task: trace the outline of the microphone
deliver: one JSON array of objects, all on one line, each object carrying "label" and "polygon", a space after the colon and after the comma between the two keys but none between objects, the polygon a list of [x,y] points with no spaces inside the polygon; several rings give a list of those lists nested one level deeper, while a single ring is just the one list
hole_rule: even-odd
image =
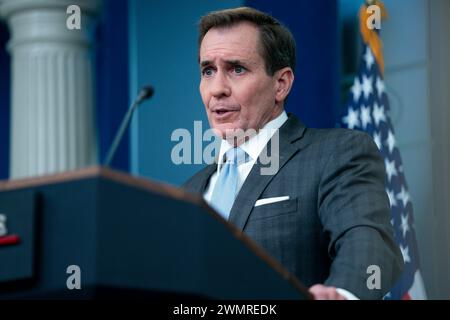
[{"label": "microphone", "polygon": [[104,166],[109,166],[113,158],[122,138],[124,133],[128,126],[132,116],[134,112],[140,104],[147,99],[149,99],[154,94],[154,90],[152,86],[147,85],[142,87],[136,98],[128,110],[124,118],[121,123],[120,127],[109,150],[105,161],[104,162]]}]

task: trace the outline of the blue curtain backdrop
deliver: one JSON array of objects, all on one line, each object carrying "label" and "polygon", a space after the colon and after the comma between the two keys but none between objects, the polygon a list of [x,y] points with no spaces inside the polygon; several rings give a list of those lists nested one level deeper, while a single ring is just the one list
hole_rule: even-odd
[{"label": "blue curtain backdrop", "polygon": [[299,1],[283,0],[246,0],[245,5],[252,7],[271,14],[289,28],[295,37],[297,48],[297,59],[294,85],[287,104],[286,109],[300,117],[307,126],[321,128],[334,127],[340,108],[340,83],[338,7],[338,1],[334,0],[312,1],[303,0]]},{"label": "blue curtain backdrop", "polygon": [[[128,84],[129,80],[128,5],[127,1],[119,0],[104,0],[102,13],[99,18],[95,41],[96,55],[97,112],[98,146],[99,161],[103,162],[117,130],[130,102],[130,97],[136,93],[129,93],[129,88]],[[111,164],[115,168],[124,171],[129,171],[129,162],[130,158],[129,143],[129,131],[127,131],[124,136]]]}]

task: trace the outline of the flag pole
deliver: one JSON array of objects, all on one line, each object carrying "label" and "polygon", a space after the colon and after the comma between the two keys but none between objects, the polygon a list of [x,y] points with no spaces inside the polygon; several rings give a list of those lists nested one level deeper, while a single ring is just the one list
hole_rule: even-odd
[{"label": "flag pole", "polygon": [[381,14],[381,19],[383,20],[387,18],[387,11],[383,3],[379,0],[366,0],[365,4],[362,5],[359,12],[360,32],[363,40],[365,44],[369,46],[372,51],[375,58],[380,69],[380,72],[383,77],[384,73],[384,60],[383,56],[382,43],[378,30],[368,28],[367,22],[372,15],[371,11],[366,10],[372,5],[375,5],[379,7]]}]

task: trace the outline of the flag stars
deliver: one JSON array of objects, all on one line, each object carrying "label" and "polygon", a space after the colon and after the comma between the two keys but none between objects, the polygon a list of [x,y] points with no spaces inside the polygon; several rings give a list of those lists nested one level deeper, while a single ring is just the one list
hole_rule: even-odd
[{"label": "flag stars", "polygon": [[386,141],[390,154],[394,149],[396,142],[395,138],[391,130],[389,130],[388,135],[388,137]]},{"label": "flag stars", "polygon": [[408,246],[404,247],[400,243],[400,248],[403,258],[403,259],[405,263],[410,263],[411,261],[409,254],[409,250]]},{"label": "flag stars", "polygon": [[397,201],[393,191],[389,190],[386,191],[389,198],[391,208],[395,206],[397,206]]},{"label": "flag stars", "polygon": [[381,99],[383,93],[385,92],[385,85],[383,80],[379,77],[377,77],[376,82],[376,86],[378,95]]},{"label": "flag stars", "polygon": [[375,132],[373,136],[374,141],[376,144],[379,150],[381,150],[382,146],[381,139],[381,135],[379,133]]},{"label": "flag stars", "polygon": [[359,114],[358,110],[352,110],[354,109],[350,107],[348,113],[348,115],[343,118],[343,122],[347,124],[348,128],[353,129],[359,126]]},{"label": "flag stars", "polygon": [[376,103],[374,104],[374,108],[372,114],[376,126],[379,126],[380,122],[382,121],[386,122],[386,115],[383,106],[378,106],[378,104]]},{"label": "flag stars", "polygon": [[369,71],[374,63],[374,58],[372,54],[371,50],[367,45],[365,55],[364,54],[364,59],[366,63],[367,68]]},{"label": "flag stars", "polygon": [[402,231],[403,237],[404,239],[406,234],[410,229],[408,221],[408,214],[404,215],[401,215],[401,225],[400,227]]},{"label": "flag stars", "polygon": [[367,125],[371,123],[370,108],[371,107],[368,107],[362,106],[361,111],[361,121],[363,129],[366,129]]},{"label": "flag stars", "polygon": [[[390,161],[387,159],[385,159],[385,161],[386,173],[388,177],[388,182],[390,183],[392,177],[397,175],[397,171],[395,165],[395,161]],[[399,199],[399,195],[397,195],[397,199]]]},{"label": "flag stars", "polygon": [[411,277],[415,277],[419,274],[416,247],[414,220],[412,209],[412,196],[407,188],[404,173],[405,169],[402,165],[400,151],[390,117],[389,106],[389,85],[383,78],[377,58],[369,46],[365,45],[361,53],[359,69],[353,80],[345,110],[341,117],[341,123],[343,127],[362,130],[371,135],[374,142],[380,151],[380,155],[384,164],[386,185],[383,189],[386,193],[384,200],[389,200],[391,215],[387,217],[395,233],[395,240],[400,249],[406,267],[405,272],[409,274],[401,280],[401,290],[394,290],[385,295],[384,299],[399,299],[415,289],[416,279],[411,283]]},{"label": "flag stars", "polygon": [[370,95],[373,91],[372,82],[372,77],[368,77],[365,75],[363,75],[362,88],[362,89],[365,99],[368,99]]},{"label": "flag stars", "polygon": [[401,192],[397,194],[396,198],[402,201],[403,207],[406,208],[406,206],[410,199],[409,193],[406,190],[404,186],[402,186],[401,191]]},{"label": "flag stars", "polygon": [[353,86],[351,88],[351,93],[352,91],[354,101],[357,102],[361,96],[362,90],[361,84],[358,78],[359,77],[355,77]]}]

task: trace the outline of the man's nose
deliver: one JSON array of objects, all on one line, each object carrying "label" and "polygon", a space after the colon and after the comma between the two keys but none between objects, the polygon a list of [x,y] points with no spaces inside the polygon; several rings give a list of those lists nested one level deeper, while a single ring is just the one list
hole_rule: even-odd
[{"label": "man's nose", "polygon": [[220,98],[226,96],[230,96],[231,92],[231,89],[229,85],[228,81],[226,77],[222,72],[218,72],[212,81],[211,88],[211,95],[217,98]]}]

